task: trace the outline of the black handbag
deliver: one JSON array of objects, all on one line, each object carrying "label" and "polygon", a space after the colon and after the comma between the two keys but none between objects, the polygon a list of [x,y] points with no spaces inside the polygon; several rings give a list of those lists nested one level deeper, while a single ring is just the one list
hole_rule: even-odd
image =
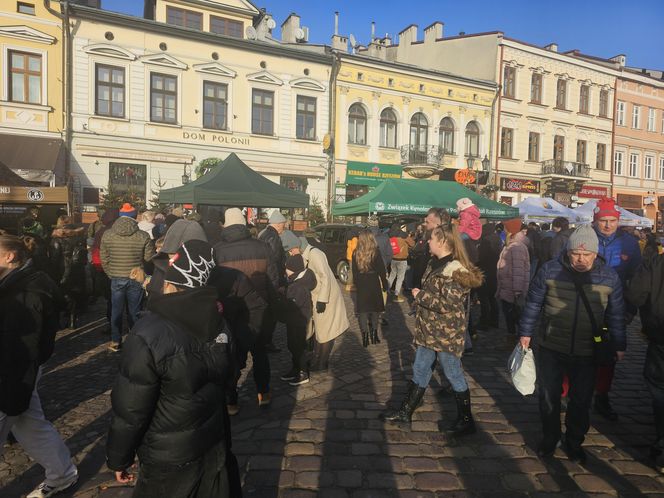
[{"label": "black handbag", "polygon": [[573,277],[573,282],[586,310],[590,320],[593,333],[593,354],[595,364],[599,366],[606,366],[614,364],[616,360],[616,352],[608,333],[608,329],[604,326],[599,329],[582,284],[577,278]]}]

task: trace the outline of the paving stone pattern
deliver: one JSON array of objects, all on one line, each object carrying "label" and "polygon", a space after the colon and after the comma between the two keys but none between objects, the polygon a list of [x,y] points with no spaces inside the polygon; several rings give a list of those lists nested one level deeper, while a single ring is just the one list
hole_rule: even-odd
[{"label": "paving stone pattern", "polygon": [[[275,498],[362,498],[464,496],[639,496],[664,494],[664,481],[647,460],[648,447],[654,435],[649,397],[641,373],[646,349],[635,322],[630,328],[629,351],[617,370],[612,399],[621,420],[609,423],[594,414],[586,445],[589,458],[586,466],[570,463],[558,449],[554,458],[542,461],[534,453],[541,431],[536,396],[522,397],[509,383],[505,363],[514,344],[502,328],[480,333],[473,356],[464,359],[479,433],[459,440],[450,440],[438,431],[438,422],[455,417],[454,400],[440,396],[441,372],[435,373],[422,405],[414,415],[412,431],[385,424],[378,417],[386,406],[397,406],[405,393],[411,375],[414,351],[410,341],[414,318],[407,315],[408,304],[389,303],[382,344],[362,348],[356,320],[335,346],[329,373],[314,373],[309,384],[293,388],[278,379],[290,366],[283,329],[278,329],[276,341],[283,351],[271,356],[273,404],[267,409],[258,409],[251,375],[243,374],[240,414],[232,418],[233,447],[240,464],[246,497]],[[58,496],[95,497],[130,497],[132,488],[114,485],[112,473],[104,466],[104,443],[109,420],[110,392],[117,369],[118,356],[106,350],[108,338],[101,305],[83,318],[88,324],[76,330],[64,330],[58,334],[55,356],[46,364],[39,390],[47,417],[55,422],[79,466],[81,478],[75,489]],[[0,497],[22,497],[41,481],[44,471],[24,454],[19,445],[7,446],[0,462]],[[352,314],[351,294],[345,292],[348,308]]]}]

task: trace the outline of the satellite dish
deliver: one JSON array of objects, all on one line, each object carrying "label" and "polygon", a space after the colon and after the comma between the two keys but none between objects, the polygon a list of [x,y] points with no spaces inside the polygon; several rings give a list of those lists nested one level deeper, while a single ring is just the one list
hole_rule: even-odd
[{"label": "satellite dish", "polygon": [[295,31],[295,36],[296,40],[301,41],[303,41],[305,38],[305,33],[303,29],[301,28],[297,28]]},{"label": "satellite dish", "polygon": [[352,34],[351,33],[349,37],[351,46],[354,50],[358,45],[358,43],[354,35]]},{"label": "satellite dish", "polygon": [[271,18],[267,20],[267,27],[271,30],[275,28],[276,26],[276,22],[274,21],[275,20]]},{"label": "satellite dish", "polygon": [[257,33],[256,29],[252,26],[248,26],[245,31],[246,36],[248,39],[255,40],[257,39]]}]

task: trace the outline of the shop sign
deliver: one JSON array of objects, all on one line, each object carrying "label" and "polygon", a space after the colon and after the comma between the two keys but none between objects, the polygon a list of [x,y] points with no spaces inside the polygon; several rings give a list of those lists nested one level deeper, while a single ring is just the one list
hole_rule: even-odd
[{"label": "shop sign", "polygon": [[346,184],[355,185],[363,185],[376,186],[385,180],[392,179],[402,179],[402,168],[398,165],[390,165],[384,164],[349,161],[347,164],[346,177]]},{"label": "shop sign", "polygon": [[[489,174],[487,171],[450,168],[445,168],[440,174],[439,178],[443,181],[456,181],[456,182],[464,185],[477,183],[484,186],[487,182]],[[468,178],[469,176],[473,179]]]},{"label": "shop sign", "polygon": [[608,188],[606,187],[588,185],[584,185],[577,195],[578,197],[582,198],[599,199],[604,197],[608,197]]},{"label": "shop sign", "polygon": [[510,206],[512,206],[513,202],[513,197],[509,196],[501,196],[500,198],[500,202],[503,204]]},{"label": "shop sign", "polygon": [[617,194],[617,204],[621,207],[631,209],[642,209],[643,205],[642,196],[638,195],[626,194]]},{"label": "shop sign", "polygon": [[11,192],[11,188],[6,186],[0,186],[0,194],[10,194]]},{"label": "shop sign", "polygon": [[0,203],[4,203],[27,204],[31,203],[50,204],[67,204],[68,200],[68,191],[67,187],[45,187],[41,188],[19,187],[0,187]]},{"label": "shop sign", "polygon": [[44,194],[42,190],[38,189],[29,189],[27,193],[28,200],[32,202],[39,202],[43,200],[44,198]]},{"label": "shop sign", "polygon": [[182,131],[182,139],[189,142],[228,145],[243,145],[250,146],[250,138],[239,138],[232,135],[207,132],[196,132]]},{"label": "shop sign", "polygon": [[509,178],[501,178],[501,190],[508,192],[533,193],[540,193],[540,182],[532,180],[525,179]]}]

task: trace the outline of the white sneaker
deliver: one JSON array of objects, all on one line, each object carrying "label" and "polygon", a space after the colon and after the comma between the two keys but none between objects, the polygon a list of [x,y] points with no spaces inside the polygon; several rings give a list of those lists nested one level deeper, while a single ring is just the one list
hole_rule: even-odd
[{"label": "white sneaker", "polygon": [[52,496],[60,492],[70,488],[75,485],[78,480],[78,474],[70,482],[55,487],[47,484],[46,482],[43,482],[29,494],[28,494],[26,498],[47,498]]}]

